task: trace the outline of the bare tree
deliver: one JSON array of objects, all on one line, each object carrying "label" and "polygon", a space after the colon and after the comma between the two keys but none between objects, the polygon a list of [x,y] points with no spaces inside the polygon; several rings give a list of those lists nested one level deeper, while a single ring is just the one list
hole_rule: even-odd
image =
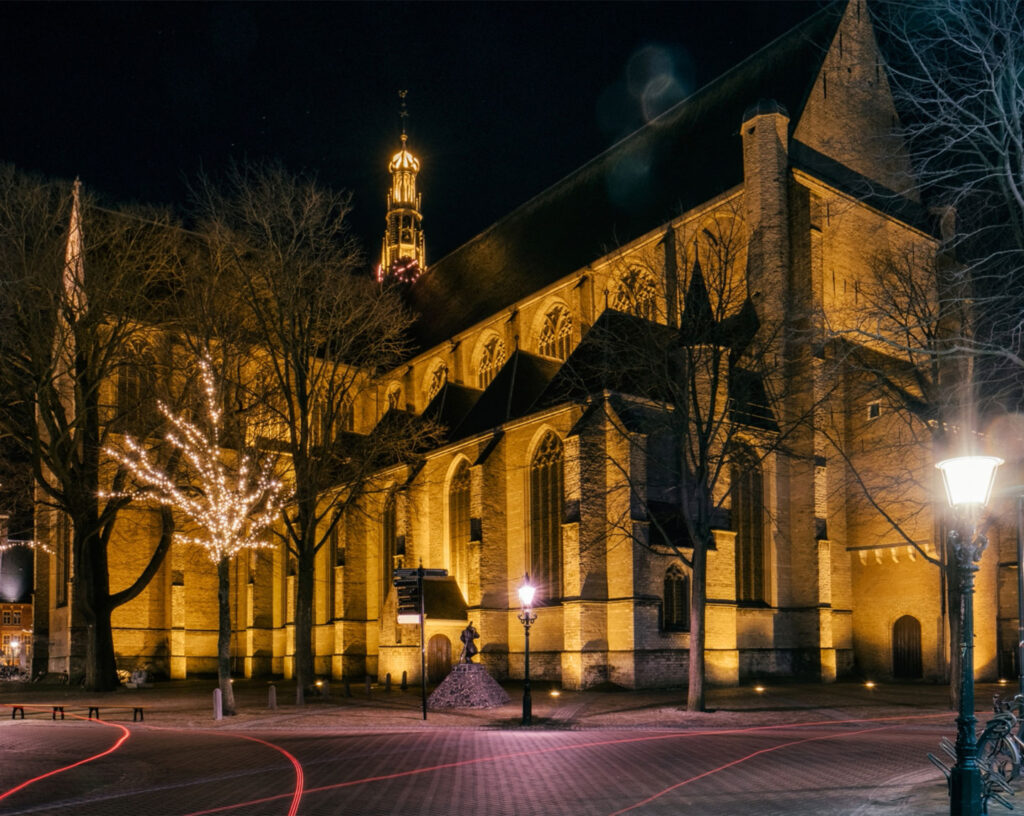
[{"label": "bare tree", "polygon": [[351,204],[348,194],[333,192],[275,166],[234,167],[222,189],[204,181],[197,194],[212,268],[234,280],[244,304],[238,317],[251,343],[250,383],[261,385],[263,444],[276,446],[289,459],[291,500],[283,516],[285,544],[297,563],[297,594],[295,608],[295,675],[299,703],[314,679],[312,632],[315,559],[348,508],[359,507],[359,499],[373,486],[372,477],[382,466],[415,455],[427,426],[411,421],[392,421],[375,424],[379,373],[399,363],[406,350],[406,330],[411,321],[395,292],[380,288],[362,269],[362,258],[344,220]]},{"label": "bare tree", "polygon": [[901,120],[899,128],[911,151],[915,180],[930,205],[945,208],[957,218],[957,231],[949,236],[950,247],[962,265],[960,274],[969,281],[978,316],[974,337],[978,350],[1021,364],[1020,342],[1022,327],[1017,290],[1011,283],[1024,260],[1024,6],[1019,2],[964,2],[941,0],[911,3],[884,0],[872,5],[887,59],[889,79]]},{"label": "bare tree", "polygon": [[[972,300],[964,294],[969,281],[936,242],[918,242],[876,253],[859,285],[857,300],[836,311],[830,326],[829,375],[836,396],[846,405],[873,405],[873,415],[857,424],[846,406],[832,406],[819,430],[845,465],[846,479],[840,482],[859,517],[899,539],[940,570],[945,593],[944,610],[957,610],[960,602],[959,571],[941,533],[934,461],[955,454],[981,423],[977,416],[1005,398],[996,381],[979,382],[978,348],[973,337]],[[951,700],[955,707],[960,669],[960,653],[950,649]],[[959,643],[959,615],[947,614],[950,644]],[[928,543],[937,538],[939,546],[933,549]]]},{"label": "bare tree", "polygon": [[[903,436],[921,444],[920,450],[947,452],[955,439],[963,443],[982,428],[977,420],[999,402],[1004,406],[1021,400],[1022,332],[1019,270],[1024,260],[1024,6],[1019,2],[964,2],[937,0],[911,3],[877,0],[871,6],[900,123],[897,128],[911,154],[914,190],[896,191],[915,200],[919,195],[941,218],[942,251],[930,258],[901,249],[875,260],[865,316],[869,318],[857,331],[843,331],[837,354],[860,387],[876,388]],[[864,501],[895,533],[916,548],[917,515],[934,516],[931,464],[914,455],[908,461],[918,463],[900,484],[888,483],[848,459],[850,475]],[[958,609],[959,590],[949,554],[941,550],[937,558],[924,555],[943,570],[949,610]],[[951,649],[951,694],[959,685],[959,653]],[[958,615],[949,615],[952,644],[958,641]]]},{"label": "bare tree", "polygon": [[[739,482],[781,447],[786,436],[779,411],[784,383],[776,350],[780,336],[777,326],[762,326],[747,295],[745,268],[747,234],[742,219],[726,205],[715,216],[668,230],[656,253],[625,254],[608,297],[610,306],[627,314],[606,311],[584,343],[594,351],[572,356],[567,364],[598,414],[599,433],[625,442],[620,451],[593,445],[580,458],[591,463],[590,486],[600,485],[600,471],[613,467],[617,478],[607,480],[609,495],[624,488],[629,494],[609,503],[609,518],[636,543],[659,553],[671,552],[690,568],[688,710],[705,709],[705,662],[708,553],[716,547],[715,531],[730,528],[730,511],[738,511]],[[740,542],[742,563],[737,591],[745,600],[764,601],[767,576],[762,540]]]},{"label": "bare tree", "polygon": [[167,465],[154,459],[147,446],[127,435],[122,438],[120,447],[108,448],[104,451],[121,464],[141,488],[123,491],[121,496],[135,500],[154,501],[176,512],[199,531],[194,535],[186,534],[178,536],[186,545],[195,544],[205,549],[218,569],[218,676],[224,714],[235,714],[235,705],[230,676],[230,656],[231,624],[229,570],[231,558],[246,550],[268,546],[264,533],[277,519],[282,509],[281,484],[273,475],[273,461],[252,451],[230,451],[225,448],[224,396],[215,380],[208,357],[204,356],[200,361],[203,391],[203,415],[198,425],[161,403],[160,410],[172,427],[165,437],[169,446],[180,455],[181,467],[177,467],[177,455]]},{"label": "bare tree", "polygon": [[[155,574],[169,545],[172,526],[166,514],[161,538],[128,587],[111,589],[107,549],[125,498],[99,498],[106,477],[100,452],[112,435],[129,427],[147,437],[159,422],[149,400],[160,383],[160,348],[153,349],[150,327],[158,324],[166,292],[163,286],[177,260],[176,234],[167,216],[153,211],[107,211],[66,185],[46,182],[0,166],[0,264],[5,272],[0,287],[0,319],[4,364],[0,371],[5,397],[0,403],[0,428],[18,445],[30,464],[36,483],[37,522],[51,529],[59,582],[72,581],[71,652],[85,651],[84,682],[90,690],[110,690],[118,684],[111,628],[112,610],[138,596]],[[117,494],[120,476],[106,487]],[[138,353],[144,348],[153,352],[152,358]]]}]

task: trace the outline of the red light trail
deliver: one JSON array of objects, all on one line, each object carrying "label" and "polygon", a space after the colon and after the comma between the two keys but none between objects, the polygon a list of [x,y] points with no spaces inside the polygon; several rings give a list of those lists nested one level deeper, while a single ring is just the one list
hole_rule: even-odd
[{"label": "red light trail", "polygon": [[[839,720],[823,720],[769,725],[730,729],[704,730],[611,739],[518,751],[429,766],[330,784],[304,790],[306,794],[318,793],[474,765],[522,757],[615,745],[676,739],[687,739],[700,736],[723,736],[786,729],[887,722],[892,724],[854,731],[806,738],[759,750],[675,784],[637,803],[609,816],[625,813],[676,789],[764,754],[807,742],[856,736],[860,734],[890,728],[901,722],[950,717],[948,711],[943,713]],[[188,813],[183,816],[205,816],[283,799],[286,793]],[[283,752],[278,746],[272,746]]]},{"label": "red light trail", "polygon": [[807,738],[788,742],[755,751],[717,767],[685,779],[629,806],[609,814],[609,816],[618,816],[645,805],[679,788],[720,772],[762,755],[797,745],[815,741],[845,738],[895,727],[895,725],[886,725],[849,732]]},{"label": "red light trail", "polygon": [[[80,715],[68,714],[73,718],[85,721],[93,722],[121,730],[121,735],[112,746],[101,752],[67,765],[26,780],[0,794],[0,802],[15,793],[26,788],[35,783],[42,780],[70,770],[109,755],[116,751],[131,736],[128,728],[122,725],[105,721],[100,719],[88,719]],[[50,708],[47,706],[33,706],[25,705],[19,707],[40,710]]]},{"label": "red light trail", "polygon": [[[898,723],[949,717],[948,712],[927,714],[834,720],[821,720],[724,729],[709,729],[597,740],[575,744],[533,748],[439,764],[329,784],[306,790],[303,767],[298,758],[281,746],[259,738],[232,732],[210,732],[218,735],[247,740],[273,749],[288,759],[294,771],[295,783],[292,792],[238,802],[189,813],[185,816],[206,816],[284,799],[290,799],[288,816],[297,816],[303,796],[308,793],[318,793],[475,765],[511,759],[609,746],[693,738],[703,736],[722,736],[816,727],[829,727],[874,723],[873,727],[831,733],[787,741],[774,746],[753,751],[716,767],[690,776],[609,815],[618,816],[641,807],[684,786],[722,772],[763,755],[809,742],[847,738],[895,727]],[[0,794],[1,801],[37,782],[113,754],[122,746],[132,733],[126,726],[102,720],[94,720],[98,724],[118,729],[121,733],[116,741],[103,751],[24,781]],[[161,731],[182,731],[187,729],[146,726],[139,727]],[[93,722],[82,715],[69,714],[75,719]],[[35,710],[45,710],[50,706],[23,706]]]}]

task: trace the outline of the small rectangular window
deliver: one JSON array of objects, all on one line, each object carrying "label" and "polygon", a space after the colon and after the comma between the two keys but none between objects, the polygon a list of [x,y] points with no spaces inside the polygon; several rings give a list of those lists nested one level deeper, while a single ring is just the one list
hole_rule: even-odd
[{"label": "small rectangular window", "polygon": [[877,419],[881,413],[881,403],[878,399],[869,403],[867,407],[867,419],[870,420]]},{"label": "small rectangular window", "polygon": [[21,624],[21,610],[13,610],[13,624]]}]

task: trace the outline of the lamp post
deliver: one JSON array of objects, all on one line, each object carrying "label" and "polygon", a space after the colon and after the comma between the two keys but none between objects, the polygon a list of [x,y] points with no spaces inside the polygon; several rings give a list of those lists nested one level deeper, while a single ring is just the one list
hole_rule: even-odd
[{"label": "lamp post", "polygon": [[1018,640],[1017,653],[1019,693],[1024,697],[1024,494],[1018,493],[1017,500],[1017,526],[1016,543],[1017,569],[1017,599],[1018,621]]},{"label": "lamp post", "polygon": [[528,725],[532,724],[532,706],[529,665],[530,651],[529,646],[530,628],[537,618],[536,613],[532,609],[535,592],[535,587],[530,583],[528,573],[524,578],[524,583],[519,587],[518,592],[521,608],[518,618],[524,627],[525,638],[524,659],[524,680],[522,725]]},{"label": "lamp post", "polygon": [[955,514],[955,520],[948,533],[948,545],[955,558],[960,596],[960,639],[961,661],[956,746],[956,761],[950,776],[950,816],[979,816],[984,812],[982,779],[977,756],[976,721],[974,713],[973,608],[974,579],[980,559],[987,545],[987,538],[974,526],[980,510],[987,504],[997,468],[1004,461],[995,457],[968,457],[946,459],[936,465],[942,473],[949,503]]}]

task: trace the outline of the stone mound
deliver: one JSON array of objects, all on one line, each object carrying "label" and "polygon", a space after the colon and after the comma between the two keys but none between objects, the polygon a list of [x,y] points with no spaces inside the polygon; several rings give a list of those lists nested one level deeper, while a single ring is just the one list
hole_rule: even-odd
[{"label": "stone mound", "polygon": [[428,705],[430,709],[493,708],[508,704],[510,699],[507,693],[487,672],[482,664],[460,664],[455,665],[447,676],[428,698]]}]

